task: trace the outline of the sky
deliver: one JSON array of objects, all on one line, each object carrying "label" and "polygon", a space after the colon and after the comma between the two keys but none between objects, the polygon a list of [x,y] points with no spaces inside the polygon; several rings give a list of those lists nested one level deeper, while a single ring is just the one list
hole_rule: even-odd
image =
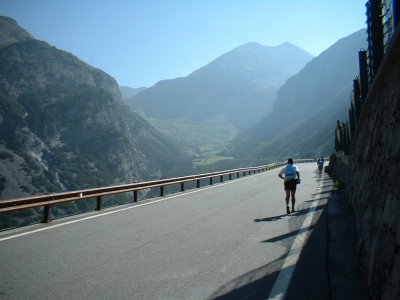
[{"label": "sky", "polygon": [[128,86],[134,88],[149,87],[162,80],[184,77],[233,49],[249,42],[256,42],[262,45],[275,46],[289,42],[316,56],[344,37],[366,27],[365,4],[367,0],[303,0],[299,1],[293,0],[117,0],[111,1],[91,0],[0,0],[0,15],[10,16],[23,28],[32,34],[36,38],[58,48],[72,53],[82,60],[114,77],[120,86]]}]

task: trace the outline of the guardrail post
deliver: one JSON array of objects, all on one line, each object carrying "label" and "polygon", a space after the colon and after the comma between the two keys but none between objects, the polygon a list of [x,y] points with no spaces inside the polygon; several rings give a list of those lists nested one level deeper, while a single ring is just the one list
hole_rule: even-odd
[{"label": "guardrail post", "polygon": [[220,178],[220,182],[223,182],[223,175],[221,175]]},{"label": "guardrail post", "polygon": [[232,180],[232,174],[230,172],[229,176],[229,180]]},{"label": "guardrail post", "polygon": [[237,172],[237,178],[239,178],[240,172]]},{"label": "guardrail post", "polygon": [[96,210],[100,210],[98,211],[102,210],[102,201],[101,196],[98,196],[97,199],[97,205]]},{"label": "guardrail post", "polygon": [[138,202],[138,191],[136,190],[134,190],[134,202]]},{"label": "guardrail post", "polygon": [[214,178],[210,177],[210,183],[208,184],[213,185],[213,179]]},{"label": "guardrail post", "polygon": [[200,180],[198,178],[197,182],[197,186],[195,187],[200,188]]},{"label": "guardrail post", "polygon": [[181,191],[182,191],[186,190],[184,188],[184,182],[181,182]]},{"label": "guardrail post", "polygon": [[48,223],[51,222],[50,207],[50,205],[45,205],[44,208],[44,217],[43,221],[44,223]]},{"label": "guardrail post", "polygon": [[164,196],[164,186],[161,186],[160,189],[160,196]]},{"label": "guardrail post", "polygon": [[246,174],[244,170],[243,172],[243,176],[246,176]]}]

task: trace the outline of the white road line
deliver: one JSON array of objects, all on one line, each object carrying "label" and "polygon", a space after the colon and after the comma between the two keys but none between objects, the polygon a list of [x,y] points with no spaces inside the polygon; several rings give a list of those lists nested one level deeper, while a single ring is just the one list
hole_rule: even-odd
[{"label": "white road line", "polygon": [[187,192],[181,194],[177,194],[169,197],[156,200],[145,203],[116,210],[108,212],[101,213],[97,215],[91,216],[86,217],[75,220],[69,221],[63,223],[51,225],[47,227],[42,228],[26,232],[9,236],[8,237],[0,238],[0,242],[18,237],[19,237],[51,229],[83,221],[116,213],[127,210],[132,209],[159,202],[183,196],[194,193],[200,192],[209,189],[214,188],[233,183],[250,178],[254,176],[261,175],[272,170],[268,170],[268,171],[257,174],[253,174],[252,176],[247,176],[230,181],[228,181],[207,187],[202,187],[201,189],[197,189],[193,191]]},{"label": "white road line", "polygon": [[301,251],[304,246],[306,239],[313,217],[318,201],[321,197],[321,188],[324,176],[323,173],[317,189],[317,194],[313,201],[305,219],[287,256],[276,281],[272,289],[268,298],[272,300],[277,300],[284,299],[294,270],[299,258]]}]

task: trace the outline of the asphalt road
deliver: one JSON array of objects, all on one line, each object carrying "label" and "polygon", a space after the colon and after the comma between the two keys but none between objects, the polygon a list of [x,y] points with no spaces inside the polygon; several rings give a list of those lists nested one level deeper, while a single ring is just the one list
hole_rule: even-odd
[{"label": "asphalt road", "polygon": [[324,210],[332,184],[328,178],[317,174],[315,163],[299,164],[302,181],[297,190],[296,213],[287,216],[284,201],[283,181],[277,177],[278,169],[164,197],[145,202],[55,221],[49,224],[42,224],[0,233],[0,299],[237,299],[328,299],[329,290],[326,266],[326,226]]}]

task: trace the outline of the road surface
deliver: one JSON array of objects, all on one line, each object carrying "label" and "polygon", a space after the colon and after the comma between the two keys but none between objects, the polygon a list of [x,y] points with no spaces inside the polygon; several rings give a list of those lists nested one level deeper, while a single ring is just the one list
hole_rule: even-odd
[{"label": "road surface", "polygon": [[325,263],[326,255],[326,225],[324,221],[324,210],[332,184],[327,175],[317,175],[315,163],[298,164],[302,180],[297,191],[296,212],[287,216],[284,200],[283,181],[279,178],[277,169],[143,202],[78,216],[57,220],[49,224],[41,224],[0,233],[0,299],[245,299],[302,299],[325,299],[330,295]]}]

